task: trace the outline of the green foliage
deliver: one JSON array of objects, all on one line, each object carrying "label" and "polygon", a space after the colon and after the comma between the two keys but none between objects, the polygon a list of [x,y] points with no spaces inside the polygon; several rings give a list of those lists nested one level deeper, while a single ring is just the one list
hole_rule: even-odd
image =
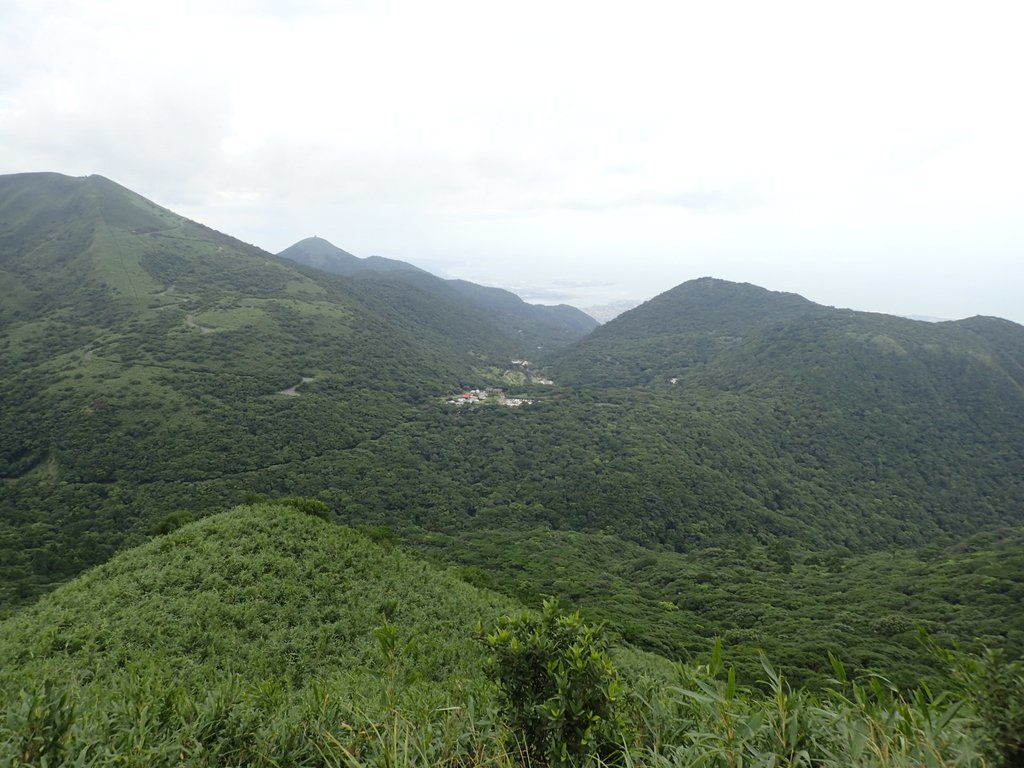
[{"label": "green foliage", "polygon": [[151,529],[152,535],[163,535],[171,532],[187,524],[195,521],[196,517],[193,512],[186,510],[179,510],[167,514],[155,521]]},{"label": "green foliage", "polygon": [[322,501],[317,499],[298,496],[300,497],[287,497],[279,500],[277,503],[294,508],[303,513],[317,517],[327,521],[332,520],[332,514],[328,505]]},{"label": "green foliage", "polygon": [[709,765],[724,768],[744,766],[816,766],[820,768],[844,768],[851,765],[876,767],[937,766],[989,766],[979,749],[980,722],[970,711],[969,703],[923,687],[904,696],[878,675],[852,682],[843,671],[827,691],[815,692],[791,688],[783,675],[762,658],[762,683],[756,690],[739,685],[734,669],[725,665],[718,645],[707,663],[678,666],[676,684],[666,685],[656,680],[638,680],[632,691],[633,732],[639,739],[632,751],[638,764],[661,766]]},{"label": "green foliage", "polygon": [[[705,661],[678,666],[638,652],[609,647],[578,614],[563,615],[550,600],[540,613],[514,613],[513,603],[472,588],[455,575],[425,564],[396,548],[382,548],[348,528],[324,524],[289,506],[259,505],[205,518],[112,559],[0,624],[0,765],[151,766],[505,766],[621,763],[638,766],[885,766],[1014,766],[1019,747],[1021,667],[997,654],[943,653],[959,684],[935,684],[902,691],[879,675],[854,676],[833,656],[831,678],[820,691],[799,689],[762,657],[758,684],[744,684],[719,643]],[[471,638],[492,625],[483,645]],[[487,679],[487,671],[496,676],[500,692]]]},{"label": "green foliage", "polygon": [[[493,709],[478,709],[472,694],[447,699],[425,688],[404,691],[391,706],[383,706],[369,681],[342,675],[296,690],[274,678],[256,682],[238,677],[209,678],[201,687],[184,686],[168,668],[148,667],[143,670],[123,671],[107,680],[107,689],[73,687],[67,683],[21,694],[13,703],[0,692],[0,707],[6,709],[6,719],[0,719],[0,766],[77,766],[84,768],[118,765],[146,768],[187,765],[199,768],[221,768],[225,766],[279,767],[427,766],[511,765],[494,736]],[[36,705],[44,709],[27,719],[20,701],[50,696]],[[80,702],[72,709],[62,709],[62,700],[75,694]]]},{"label": "green foliage", "polygon": [[612,761],[620,752],[622,744],[622,683],[598,629],[585,623],[579,613],[561,614],[556,600],[546,600],[540,615],[525,613],[502,617],[494,630],[485,636],[484,641],[492,656],[491,670],[502,692],[503,708],[514,740],[521,744],[526,763],[537,765],[566,766]]},{"label": "green foliage", "polygon": [[68,745],[76,713],[75,704],[68,690],[61,690],[48,680],[41,685],[20,692],[8,710],[4,729],[11,737],[9,747],[13,753],[18,765],[47,767],[64,764],[64,757],[69,754]]},{"label": "green foliage", "polygon": [[985,649],[980,655],[942,649],[928,635],[922,634],[925,644],[947,664],[962,696],[974,703],[981,726],[982,747],[994,765],[1018,768],[1024,765],[1024,659],[1008,659],[1003,649]]},{"label": "green foliage", "polygon": [[[282,495],[315,499],[375,540],[410,543],[440,560],[461,565],[462,582],[495,588],[522,601],[556,594],[631,642],[674,659],[691,659],[719,635],[745,685],[759,678],[761,648],[799,684],[827,685],[826,652],[842,653],[853,671],[882,671],[905,691],[938,670],[915,646],[913,625],[976,651],[976,638],[1014,658],[1024,652],[1024,485],[1020,481],[1024,427],[1024,336],[1019,325],[987,317],[933,325],[821,307],[797,297],[709,279],[683,284],[543,362],[561,386],[536,388],[537,402],[526,409],[453,409],[440,402],[447,393],[500,380],[517,336],[552,340],[572,316],[525,326],[510,295],[426,279],[345,279],[297,266],[169,212],[104,179],[34,174],[0,178],[0,616],[9,614],[165,525],[169,513],[202,514]],[[217,643],[195,635],[190,641],[215,656]],[[254,621],[255,604],[234,621]],[[400,603],[387,618],[402,626]],[[373,617],[391,598],[374,598]],[[210,576],[191,564],[188,577]]]},{"label": "green foliage", "polygon": [[357,531],[375,543],[388,547],[397,545],[399,541],[398,537],[392,529],[387,526],[381,525],[358,524],[355,527]]}]

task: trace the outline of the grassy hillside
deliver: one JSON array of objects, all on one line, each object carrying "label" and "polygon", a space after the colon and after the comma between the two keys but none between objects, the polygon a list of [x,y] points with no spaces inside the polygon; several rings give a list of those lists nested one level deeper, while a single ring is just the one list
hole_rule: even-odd
[{"label": "grassy hillside", "polygon": [[422,678],[441,684],[458,675],[479,676],[480,653],[472,639],[476,622],[491,622],[515,604],[469,586],[454,576],[354,531],[286,506],[259,503],[207,518],[120,554],[4,622],[0,667],[5,689],[48,676],[102,686],[124,669],[156,663],[173,670],[180,682],[197,687],[212,675],[241,675],[250,680],[285,679],[298,684],[339,672],[375,677],[381,673],[379,643],[373,632],[387,621],[396,626],[398,647],[411,646],[401,661]]},{"label": "grassy hillside", "polygon": [[386,747],[386,735],[373,733],[398,706],[405,717],[452,730],[419,745],[438,754],[475,749],[486,736],[473,733],[476,715],[463,716],[461,706],[489,706],[494,693],[484,676],[482,647],[474,640],[476,623],[490,624],[511,607],[508,601],[471,587],[451,575],[350,530],[285,506],[255,505],[211,517],[123,553],[0,624],[0,763],[7,765],[19,749],[25,762],[77,760],[74,764],[191,765],[329,765],[349,754],[373,753]]},{"label": "grassy hillside", "polygon": [[[833,691],[821,697],[789,688],[783,675],[764,661],[762,689],[739,686],[716,649],[705,663],[673,668],[625,651],[610,653],[592,630],[545,608],[544,621],[520,612],[498,623],[509,603],[346,528],[283,505],[246,506],[193,524],[115,557],[0,625],[0,763],[7,765],[255,766],[436,765],[717,765],[1011,765],[1020,745],[1013,732],[985,719],[994,704],[1015,704],[1019,697],[985,697],[981,675],[995,672],[1012,684],[1021,671],[1000,664],[962,666],[977,683],[936,694],[925,688],[905,699],[876,679],[869,684],[850,681],[837,661]],[[595,762],[595,746],[571,737],[575,713],[551,707],[593,707],[602,696],[613,750]],[[495,629],[490,645],[508,642],[509,659],[523,665],[522,671],[496,668],[475,636],[477,622]],[[513,713],[544,723],[542,750],[528,753],[530,734]],[[572,677],[570,668],[590,669],[598,661],[612,687],[606,692],[587,676]],[[549,677],[573,682],[535,699]],[[558,651],[558,637],[570,631],[574,644]],[[501,682],[531,676],[524,690]]]}]

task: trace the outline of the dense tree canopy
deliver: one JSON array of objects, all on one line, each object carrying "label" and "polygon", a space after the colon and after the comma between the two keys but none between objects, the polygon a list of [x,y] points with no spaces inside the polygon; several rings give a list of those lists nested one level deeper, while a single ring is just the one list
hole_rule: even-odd
[{"label": "dense tree canopy", "polygon": [[[935,325],[823,307],[794,296],[707,278],[681,285],[563,349],[522,365],[510,297],[421,275],[353,279],[299,266],[177,216],[104,179],[40,174],[0,178],[0,613],[7,614],[176,519],[207,516],[244,498],[300,496],[325,502],[339,520],[406,542],[433,558],[459,566],[465,578],[530,603],[555,594],[629,641],[676,659],[692,658],[720,636],[747,682],[759,675],[758,648],[765,648],[800,681],[819,686],[828,674],[827,652],[841,652],[853,669],[880,669],[908,687],[935,668],[915,642],[917,623],[944,640],[976,640],[1020,654],[1024,487],[1024,328],[990,317]],[[530,398],[527,407],[455,406],[446,401],[464,389],[489,386]]]}]

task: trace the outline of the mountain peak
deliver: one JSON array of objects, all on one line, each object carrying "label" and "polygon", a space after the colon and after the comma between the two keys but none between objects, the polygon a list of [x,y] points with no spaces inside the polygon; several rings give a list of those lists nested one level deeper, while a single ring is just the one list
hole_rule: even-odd
[{"label": "mountain peak", "polygon": [[290,247],[310,251],[337,254],[343,254],[355,258],[359,258],[338,247],[325,238],[314,235],[299,241]]},{"label": "mountain peak", "polygon": [[278,256],[310,267],[345,276],[375,272],[416,271],[423,272],[419,268],[406,262],[375,256],[360,258],[336,246],[327,240],[318,236],[313,236],[304,239],[281,251]]},{"label": "mountain peak", "polygon": [[764,300],[784,301],[792,305],[797,303],[807,306],[814,303],[795,293],[775,291],[747,282],[737,282],[709,276],[704,276],[684,282],[665,292],[660,296],[683,296],[712,295],[724,299],[747,299],[756,297]]},{"label": "mountain peak", "polygon": [[639,337],[697,331],[742,335],[751,329],[799,314],[811,313],[825,309],[797,294],[772,291],[749,283],[740,283],[706,276],[685,282],[624,313],[602,327],[601,333]]},{"label": "mountain peak", "polygon": [[[710,359],[718,349],[765,329],[798,319],[822,314],[831,311],[796,294],[771,291],[748,283],[740,283],[707,276],[685,282],[614,318],[560,354],[554,364],[554,372],[564,381],[600,381],[608,384],[625,385],[649,380],[654,372],[668,366],[674,369],[693,361]],[[604,360],[598,376],[593,375],[592,360]]]}]

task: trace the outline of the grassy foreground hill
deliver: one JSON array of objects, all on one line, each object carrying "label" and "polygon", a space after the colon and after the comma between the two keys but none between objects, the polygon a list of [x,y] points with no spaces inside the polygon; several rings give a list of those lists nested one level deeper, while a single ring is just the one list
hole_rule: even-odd
[{"label": "grassy foreground hill", "polygon": [[0,765],[21,765],[16,750],[29,757],[23,764],[140,765],[324,765],[382,747],[370,724],[382,726],[390,707],[453,729],[447,740],[441,733],[431,747],[436,753],[473,747],[472,722],[464,723],[459,707],[491,704],[494,692],[482,673],[483,651],[473,636],[477,622],[488,625],[513,606],[508,600],[471,587],[454,576],[349,529],[282,505],[255,505],[207,518],[120,554],[0,624],[0,734]]},{"label": "grassy foreground hill", "polygon": [[189,687],[202,686],[211,675],[242,676],[249,680],[285,680],[299,685],[340,672],[376,683],[383,672],[376,630],[390,623],[395,627],[403,674],[414,669],[418,678],[441,686],[458,677],[480,677],[480,652],[472,638],[477,622],[488,624],[516,605],[507,599],[469,586],[456,576],[351,529],[281,504],[256,504],[209,517],[121,553],[6,621],[0,646],[0,676],[6,689],[39,679],[68,680],[101,688],[127,669],[142,669],[155,662],[173,671],[178,682]]},{"label": "grassy foreground hill", "polygon": [[[783,676],[765,662],[763,690],[740,688],[715,651],[707,664],[675,668],[622,650],[614,654],[622,666],[621,678],[601,645],[590,646],[623,691],[612,698],[617,749],[599,762],[586,746],[527,757],[494,684],[474,625],[492,626],[511,603],[353,531],[285,505],[261,504],[210,517],[119,555],[0,624],[0,765],[169,766],[554,765],[817,765],[821,766],[1008,765],[1018,742],[983,719],[988,702],[965,688],[938,695],[922,688],[915,699],[904,699],[885,685],[850,682],[837,662],[835,692],[819,697],[790,689]],[[503,689],[513,705],[528,713],[540,709],[556,734],[563,716],[549,707],[584,702],[590,682],[582,677],[550,699],[516,701],[523,691]],[[550,629],[523,616],[539,641],[519,660],[538,676],[552,674],[565,661],[544,651]],[[992,667],[1012,683],[1016,669]]]}]

